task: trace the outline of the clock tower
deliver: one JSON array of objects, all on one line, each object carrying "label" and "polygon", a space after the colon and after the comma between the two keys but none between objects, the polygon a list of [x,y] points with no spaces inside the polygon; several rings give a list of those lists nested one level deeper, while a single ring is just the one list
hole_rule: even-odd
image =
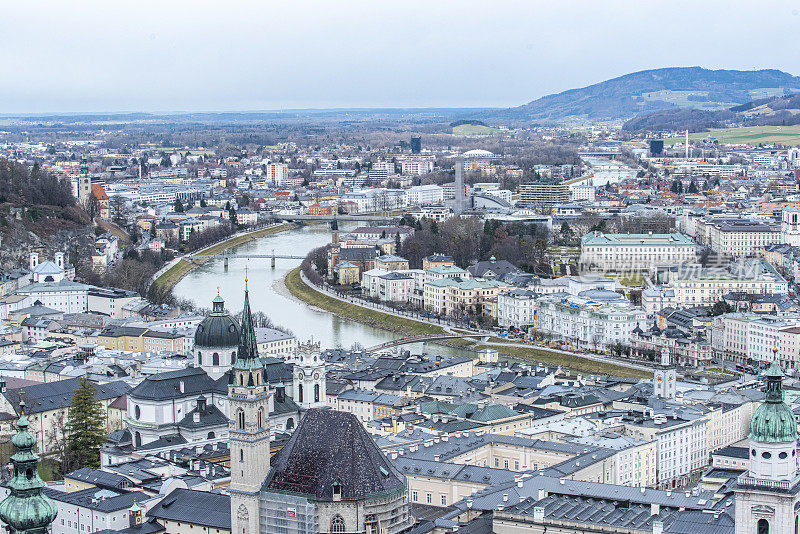
[{"label": "clock tower", "polygon": [[324,360],[321,355],[319,342],[315,343],[310,342],[298,344],[296,352],[289,362],[293,364],[294,378],[294,401],[303,409],[320,408],[326,406],[326,389],[325,366]]},{"label": "clock tower", "polygon": [[655,369],[654,373],[653,390],[656,397],[667,399],[674,399],[676,395],[676,388],[677,374],[675,369],[671,364],[671,360],[668,345],[667,347],[666,341],[662,349],[660,365]]}]

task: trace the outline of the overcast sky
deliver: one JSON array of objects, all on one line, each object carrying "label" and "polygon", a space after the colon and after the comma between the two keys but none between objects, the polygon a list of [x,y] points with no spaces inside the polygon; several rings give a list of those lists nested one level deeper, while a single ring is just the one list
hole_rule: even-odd
[{"label": "overcast sky", "polygon": [[741,69],[774,68],[800,75],[799,53],[800,1],[696,1],[462,0],[194,1],[47,1],[4,2],[0,23],[0,112],[243,110],[348,107],[481,107],[518,105],[547,94],[590,84],[634,71],[669,66],[694,66]]}]

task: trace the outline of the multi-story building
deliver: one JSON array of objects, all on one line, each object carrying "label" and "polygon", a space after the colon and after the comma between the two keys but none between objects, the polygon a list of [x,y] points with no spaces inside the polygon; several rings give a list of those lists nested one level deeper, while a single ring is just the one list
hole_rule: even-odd
[{"label": "multi-story building", "polygon": [[530,327],[536,328],[537,294],[530,290],[518,289],[514,289],[497,295],[497,314],[498,324],[503,327],[513,327],[517,329],[526,329]]},{"label": "multi-story building", "polygon": [[406,190],[407,204],[408,206],[420,205],[441,204],[444,199],[443,187],[433,184],[426,185],[414,186]]},{"label": "multi-story building", "polygon": [[582,236],[580,263],[589,268],[611,271],[649,271],[659,264],[678,264],[692,262],[696,259],[695,245],[689,237],[681,233],[663,234],[609,234],[595,231]]},{"label": "multi-story building", "polygon": [[[778,243],[782,240],[782,233],[779,227],[767,223],[759,220],[737,219],[730,218],[707,221],[702,229],[702,237],[718,254],[733,257],[755,257],[759,255],[759,251],[766,246]],[[701,238],[700,226],[698,222],[698,238]]]},{"label": "multi-story building", "polygon": [[519,185],[520,198],[518,202],[520,206],[545,207],[565,203],[570,201],[570,194],[569,187],[564,184],[557,184],[541,182],[524,183]]},{"label": "multi-story building", "polygon": [[466,313],[482,314],[487,301],[495,298],[503,290],[510,289],[510,285],[502,282],[491,280],[481,280],[453,278],[442,278],[437,280],[433,280],[425,283],[423,289],[423,299],[425,309],[440,314],[450,315]]},{"label": "multi-story building", "polygon": [[724,316],[721,323],[723,343],[722,350],[726,359],[741,362],[770,362],[774,357],[773,348],[783,346],[785,350],[779,350],[778,357],[785,367],[798,368],[798,362],[793,355],[792,346],[795,342],[792,334],[789,330],[793,327],[800,326],[800,317],[796,316],[779,317],[752,313],[732,313]]},{"label": "multi-story building", "polygon": [[657,313],[665,307],[677,307],[710,306],[722,300],[725,295],[732,293],[740,293],[758,295],[784,295],[788,293],[788,282],[770,265],[763,261],[748,260],[732,265],[728,269],[714,268],[706,268],[696,265],[678,271],[667,284],[646,288],[642,294],[642,305],[648,314]]},{"label": "multi-story building", "polygon": [[288,165],[283,163],[272,163],[265,166],[264,176],[266,180],[271,182],[278,186],[282,186],[288,177]]},{"label": "multi-story building", "polygon": [[613,292],[598,290],[588,290],[577,296],[562,294],[546,295],[538,299],[537,324],[538,332],[551,335],[569,341],[582,348],[602,349],[617,343],[630,344],[632,331],[637,327],[645,327],[646,315],[642,309],[631,305],[619,294],[620,299],[611,299],[611,295],[604,295]]}]

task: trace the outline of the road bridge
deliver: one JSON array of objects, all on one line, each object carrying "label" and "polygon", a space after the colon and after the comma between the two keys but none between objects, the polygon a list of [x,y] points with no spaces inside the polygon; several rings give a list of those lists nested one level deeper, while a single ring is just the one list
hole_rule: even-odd
[{"label": "road bridge", "polygon": [[224,259],[224,266],[227,270],[229,259],[270,259],[272,268],[275,268],[275,263],[276,259],[284,259],[303,260],[305,256],[286,254],[247,254],[227,253],[223,252],[218,254],[193,254],[188,257],[188,259],[202,259],[204,260],[220,258]]},{"label": "road bridge", "polygon": [[399,219],[403,214],[392,214],[378,215],[374,214],[366,215],[316,215],[300,214],[296,215],[288,214],[273,214],[268,215],[271,219],[299,222],[312,222],[316,221],[325,222],[331,222],[336,221],[340,222],[357,221],[363,221],[367,222],[371,221],[378,222]]}]

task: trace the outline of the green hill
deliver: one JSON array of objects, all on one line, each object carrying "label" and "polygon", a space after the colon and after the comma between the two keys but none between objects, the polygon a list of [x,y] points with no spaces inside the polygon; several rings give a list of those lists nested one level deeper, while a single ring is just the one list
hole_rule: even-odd
[{"label": "green hill", "polygon": [[717,111],[761,99],[786,96],[800,91],[800,78],[778,70],[739,71],[735,70],[711,70],[699,67],[673,67],[636,72],[585,87],[546,96],[521,106],[491,113],[491,117],[499,119],[540,122],[562,122],[574,120],[602,121],[628,119],[644,114],[671,109],[690,109],[704,111]]}]

